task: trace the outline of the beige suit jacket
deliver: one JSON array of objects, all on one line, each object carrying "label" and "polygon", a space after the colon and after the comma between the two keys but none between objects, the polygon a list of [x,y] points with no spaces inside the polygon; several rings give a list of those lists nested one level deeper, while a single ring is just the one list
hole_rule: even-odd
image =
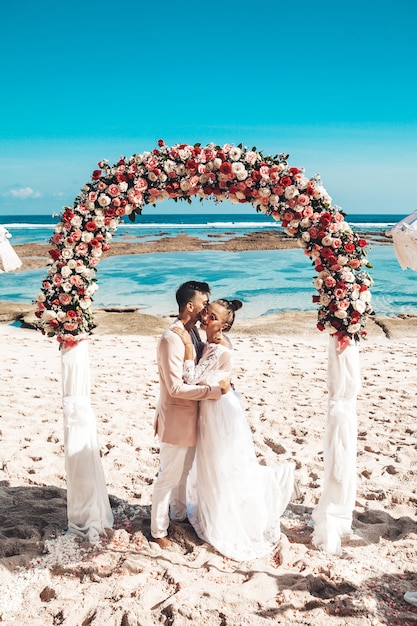
[{"label": "beige suit jacket", "polygon": [[[202,399],[219,399],[221,395],[220,386],[194,385],[186,384],[183,380],[183,369],[185,348],[181,338],[170,329],[167,329],[160,339],[157,351],[157,357],[160,385],[160,394],[157,406],[155,420],[155,434],[159,435],[161,442],[184,446],[192,446],[196,445],[197,431],[198,401]],[[176,320],[173,325],[183,325],[180,321]]]}]

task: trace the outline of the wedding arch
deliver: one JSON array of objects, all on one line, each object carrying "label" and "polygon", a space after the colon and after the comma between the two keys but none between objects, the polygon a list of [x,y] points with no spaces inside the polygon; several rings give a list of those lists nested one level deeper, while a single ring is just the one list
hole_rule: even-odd
[{"label": "wedding arch", "polygon": [[[328,377],[329,403],[325,437],[325,473],[323,494],[315,511],[315,544],[333,552],[340,551],[340,538],[349,532],[355,496],[356,438],[356,397],[360,386],[358,351],[358,340],[366,334],[366,318],[372,313],[370,289],[372,281],[367,271],[366,241],[355,233],[345,219],[345,213],[332,200],[318,177],[306,178],[303,169],[287,164],[288,155],[265,156],[254,147],[250,149],[241,145],[182,144],[169,147],[160,139],[156,148],[127,158],[122,157],[113,165],[101,160],[71,207],[65,207],[52,237],[50,254],[52,261],[37,298],[37,315],[42,332],[57,339],[62,350],[63,396],[68,495],[69,528],[95,540],[112,521],[96,440],[95,419],[89,401],[88,338],[94,327],[92,304],[97,285],[97,266],[103,253],[108,250],[120,219],[127,215],[133,222],[147,204],[155,205],[168,198],[190,202],[193,198],[210,199],[217,203],[228,200],[234,204],[251,203],[255,209],[280,222],[286,234],[295,238],[315,268],[313,303],[318,305],[317,330],[330,332]],[[79,483],[84,485],[84,493],[80,493]],[[92,477],[87,485],[85,475]]]}]

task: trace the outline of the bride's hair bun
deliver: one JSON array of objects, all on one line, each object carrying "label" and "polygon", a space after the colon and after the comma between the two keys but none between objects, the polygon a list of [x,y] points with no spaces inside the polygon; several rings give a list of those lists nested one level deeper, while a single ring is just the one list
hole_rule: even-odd
[{"label": "bride's hair bun", "polygon": [[230,301],[229,300],[230,306],[230,308],[234,311],[236,311],[242,308],[243,304],[240,300],[235,299]]},{"label": "bride's hair bun", "polygon": [[226,310],[226,314],[225,325],[224,330],[226,331],[230,330],[234,322],[235,318],[235,311],[239,310],[244,305],[241,301],[236,299],[230,300],[222,298],[215,301],[223,306]]}]

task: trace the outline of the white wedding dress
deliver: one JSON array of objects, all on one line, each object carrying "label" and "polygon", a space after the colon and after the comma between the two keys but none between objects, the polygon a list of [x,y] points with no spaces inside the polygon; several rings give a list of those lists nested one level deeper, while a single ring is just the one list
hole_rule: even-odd
[{"label": "white wedding dress", "polygon": [[[224,555],[237,561],[246,561],[266,555],[273,550],[280,538],[280,518],[290,499],[294,488],[294,463],[284,463],[273,468],[260,465],[257,460],[251,434],[237,393],[232,390],[217,400],[204,400],[200,402],[199,426],[196,457],[188,482],[187,496],[188,500],[188,517],[198,536]],[[187,360],[184,365],[184,378],[186,382],[217,382],[231,374],[232,360],[232,350],[218,344],[206,344],[199,365]]]}]

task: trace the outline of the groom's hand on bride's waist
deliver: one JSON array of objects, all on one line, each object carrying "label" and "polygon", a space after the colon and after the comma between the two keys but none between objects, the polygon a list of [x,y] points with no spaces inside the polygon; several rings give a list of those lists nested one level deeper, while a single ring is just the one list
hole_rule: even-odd
[{"label": "groom's hand on bride's waist", "polygon": [[230,389],[230,378],[227,378],[219,382],[219,386],[222,394],[226,394]]}]

